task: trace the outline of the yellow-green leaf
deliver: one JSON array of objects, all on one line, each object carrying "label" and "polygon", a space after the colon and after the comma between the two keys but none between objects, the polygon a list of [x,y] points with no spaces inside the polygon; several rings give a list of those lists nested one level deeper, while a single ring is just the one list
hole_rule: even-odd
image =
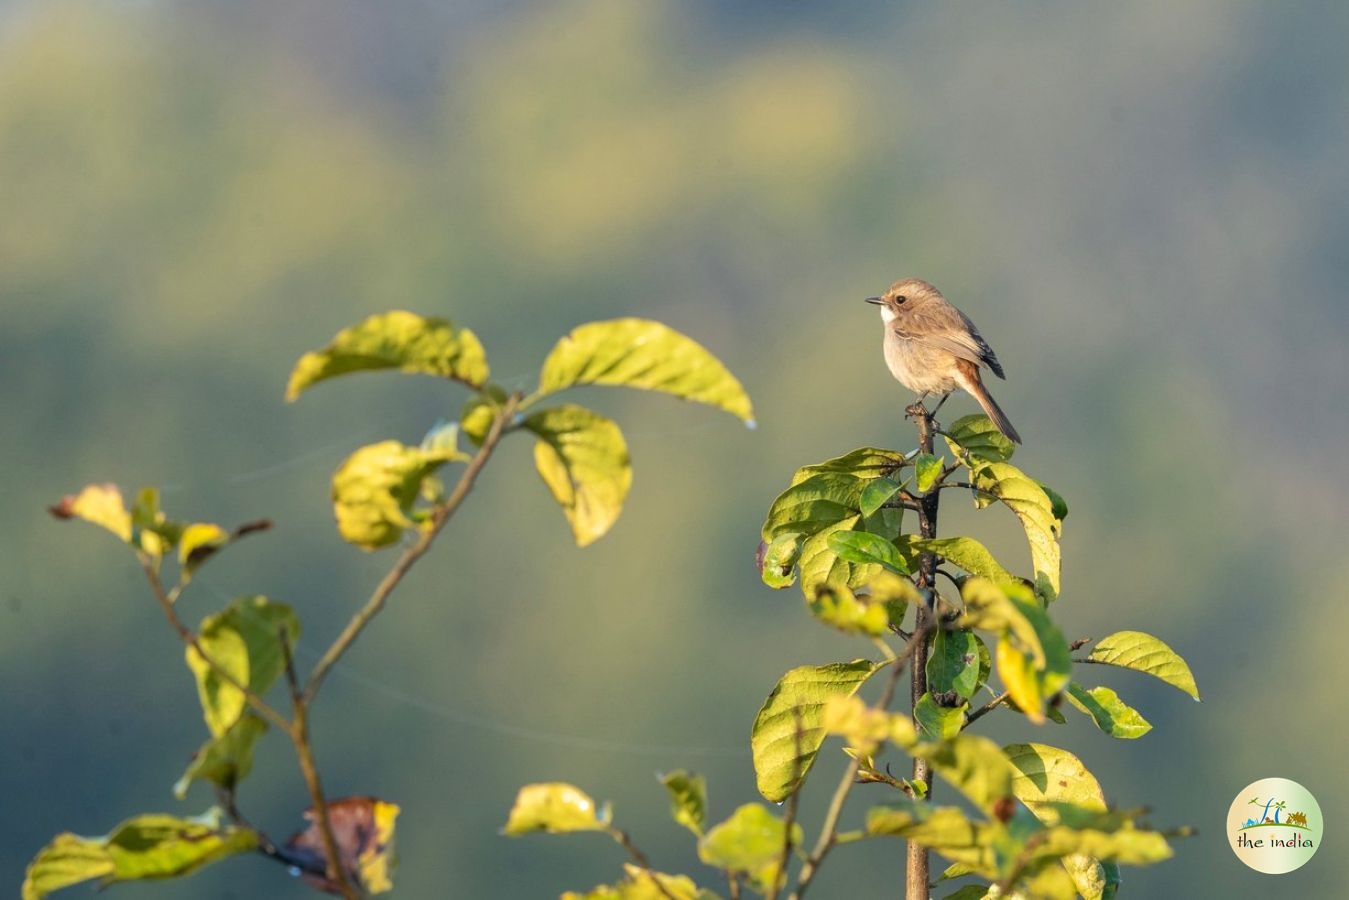
[{"label": "yellow-green leaf", "polygon": [[344,461],[334,474],[332,482],[332,496],[338,531],[346,541],[367,550],[374,550],[396,543],[406,529],[418,527],[412,513],[424,481],[453,456],[405,445],[397,441],[387,440],[360,448]]},{"label": "yellow-green leaf", "polygon": [[1093,811],[1104,812],[1106,807],[1103,793],[1099,783],[1076,756],[1066,750],[1038,743],[1018,743],[1005,746],[1002,750],[1017,773],[1012,781],[1012,792],[1046,825],[1058,824],[1060,815],[1054,804],[1067,803]]},{"label": "yellow-green leaf", "polygon": [[1120,631],[1105,637],[1095,645],[1086,661],[1132,669],[1149,674],[1188,694],[1197,701],[1201,698],[1193,675],[1183,658],[1161,640],[1148,634],[1135,631]]},{"label": "yellow-green leaf", "polygon": [[917,741],[917,732],[909,716],[872,708],[854,695],[839,694],[829,698],[824,705],[821,716],[821,726],[827,735],[840,735],[857,755],[868,757],[874,754],[883,742],[888,741],[902,748],[911,748]]},{"label": "yellow-green leaf", "polygon": [[54,838],[29,864],[21,891],[22,900],[41,900],[56,890],[93,879],[110,880],[115,870],[115,865],[105,846],[105,840],[90,840],[66,832]]},{"label": "yellow-green leaf", "polygon": [[704,776],[687,772],[681,769],[660,776],[660,782],[668,791],[671,801],[671,815],[674,820],[697,835],[702,835],[706,816],[706,780]]},{"label": "yellow-green leaf", "polygon": [[915,488],[921,493],[927,493],[932,488],[943,469],[943,463],[941,458],[930,454],[919,454],[913,461],[915,469]]},{"label": "yellow-green leaf", "polygon": [[694,340],[659,322],[634,317],[589,323],[576,328],[558,342],[543,363],[538,397],[576,385],[595,384],[624,386],[664,392],[685,399],[714,406],[753,424],[751,401],[740,383],[718,359]]},{"label": "yellow-green leaf", "polygon": [[[299,620],[288,605],[272,602],[263,596],[239,597],[225,610],[204,620],[198,632],[199,642],[206,656],[255,694],[262,695],[285,670],[285,652],[279,638],[283,630],[292,646],[300,634]],[[219,675],[192,646],[186,649],[187,664],[195,675],[205,720],[213,736],[221,737],[237,722],[245,710],[247,701],[243,693]]]},{"label": "yellow-green leaf", "polygon": [[666,874],[627,863],[624,867],[626,875],[624,880],[614,885],[599,886],[586,893],[566,892],[561,895],[561,900],[720,900],[715,893],[700,888],[687,876]]},{"label": "yellow-green leaf", "polygon": [[808,602],[812,614],[822,622],[846,633],[880,636],[888,632],[892,617],[891,609],[884,603],[870,601],[864,597],[860,597],[844,584],[828,583],[817,586],[814,599]]},{"label": "yellow-green leaf", "polygon": [[751,747],[758,789],[765,798],[774,802],[782,801],[792,794],[805,778],[814,762],[825,733],[822,723],[823,708],[831,697],[853,695],[866,680],[883,665],[860,659],[852,662],[800,667],[786,673],[771,692],[755,719],[751,735]]},{"label": "yellow-green leaf", "polygon": [[1002,835],[1003,830],[995,824],[972,821],[960,808],[949,806],[933,807],[931,803],[900,799],[890,804],[871,808],[866,815],[866,830],[869,835],[902,837],[935,850],[947,858],[963,864],[972,872],[991,877],[998,875],[994,854],[994,845]]},{"label": "yellow-green leaf", "polygon": [[996,743],[982,736],[970,734],[962,734],[950,740],[920,744],[910,752],[930,761],[934,770],[978,807],[990,814],[1000,801],[1012,795],[1012,783],[1014,772],[1004,752]]},{"label": "yellow-green leaf", "polygon": [[1152,727],[1142,715],[1120,699],[1115,691],[1106,687],[1096,687],[1088,691],[1076,682],[1070,682],[1066,690],[1070,703],[1092,719],[1099,729],[1113,737],[1124,739],[1138,738],[1150,731]]},{"label": "yellow-green leaf", "polygon": [[172,789],[179,800],[184,798],[191,783],[197,780],[206,780],[230,790],[251,772],[255,744],[267,728],[266,722],[250,712],[245,714],[223,734],[205,742],[195,754],[186,771]]},{"label": "yellow-green leaf", "polygon": [[1052,602],[1059,595],[1061,556],[1059,541],[1062,524],[1054,515],[1054,504],[1040,485],[1013,466],[1002,461],[983,465],[972,473],[973,483],[987,495],[994,497],[1015,512],[1022,524],[1029,544],[1037,594]]},{"label": "yellow-green leaf", "polygon": [[794,571],[802,543],[802,535],[795,532],[784,532],[774,537],[771,541],[761,544],[760,569],[762,582],[771,588],[778,589],[790,586],[796,579]]},{"label": "yellow-green leaf", "polygon": [[188,819],[161,814],[142,815],[123,822],[108,837],[83,838],[70,834],[59,835],[30,863],[22,889],[22,900],[41,900],[54,890],[92,879],[99,879],[101,885],[125,881],[183,876],[228,856],[250,851],[258,845],[258,835],[251,830],[220,825],[219,811],[213,810],[201,817]]},{"label": "yellow-green leaf", "polygon": [[982,543],[972,538],[962,536],[942,539],[919,539],[912,542],[915,550],[934,553],[972,575],[985,577],[999,584],[1012,584],[1021,581],[1000,564]]},{"label": "yellow-green leaf", "polygon": [[[705,863],[728,871],[746,874],[761,890],[772,884],[777,877],[787,831],[785,823],[760,804],[753,803],[742,806],[728,819],[709,830],[698,843],[699,858]],[[792,824],[792,844],[799,847],[803,839],[803,830],[799,824]]]},{"label": "yellow-green leaf", "polygon": [[178,545],[179,559],[184,575],[188,576],[202,563],[230,540],[230,535],[221,526],[210,523],[194,523],[188,525],[182,530]]},{"label": "yellow-green leaf", "polygon": [[506,835],[515,836],[539,831],[558,833],[605,830],[610,823],[610,812],[607,806],[599,810],[591,797],[573,785],[557,782],[530,784],[520,789],[504,829]]},{"label": "yellow-green leaf", "polygon": [[875,479],[889,477],[909,463],[905,454],[893,450],[871,447],[862,447],[823,462],[802,467],[794,474],[791,484],[796,485],[819,474],[843,474],[866,484]]},{"label": "yellow-green leaf", "polygon": [[89,484],[77,494],[64,496],[59,502],[48,508],[52,515],[61,519],[77,518],[103,528],[112,533],[124,542],[130,542],[132,537],[132,517],[125,505],[121,492],[115,484]]},{"label": "yellow-green leaf", "polygon": [[293,400],[304,390],[316,383],[337,376],[360,371],[395,369],[408,373],[420,373],[456,380],[475,388],[486,382],[489,372],[484,350],[476,335],[467,329],[454,327],[447,319],[424,317],[410,312],[397,310],[372,316],[360,323],[339,332],[325,349],[304,354],[296,363],[286,389],[286,400]]},{"label": "yellow-green leaf", "polygon": [[537,470],[567,518],[578,546],[586,546],[605,534],[617,519],[631,484],[632,474],[627,445],[617,423],[583,407],[566,405],[536,412],[524,420],[524,426],[538,435],[534,456]]},{"label": "yellow-green leaf", "polygon": [[996,649],[997,671],[1010,700],[1019,709],[1034,723],[1039,724],[1045,720],[1044,705],[1047,698],[1033,658],[1017,646],[1008,636],[1004,635],[998,642]]}]

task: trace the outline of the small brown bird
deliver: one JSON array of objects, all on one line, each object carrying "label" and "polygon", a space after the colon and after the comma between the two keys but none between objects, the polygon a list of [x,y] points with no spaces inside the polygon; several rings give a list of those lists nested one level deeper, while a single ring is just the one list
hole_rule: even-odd
[{"label": "small brown bird", "polygon": [[895,282],[882,296],[867,298],[867,302],[879,306],[885,329],[883,348],[886,362],[893,376],[905,386],[918,394],[920,403],[928,394],[941,395],[938,407],[957,386],[973,396],[1001,433],[1017,444],[1021,443],[1020,436],[984,386],[980,376],[980,365],[986,365],[998,378],[1006,378],[994,352],[968,317],[955,307],[931,284],[920,279],[909,278]]}]

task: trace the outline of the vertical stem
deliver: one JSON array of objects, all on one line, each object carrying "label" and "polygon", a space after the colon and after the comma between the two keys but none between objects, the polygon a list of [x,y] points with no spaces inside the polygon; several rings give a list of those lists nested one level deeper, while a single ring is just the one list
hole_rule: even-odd
[{"label": "vertical stem", "polygon": [[315,823],[323,845],[327,879],[335,890],[348,900],[359,900],[360,893],[352,883],[342,859],[333,829],[328,807],[315,760],[309,733],[308,716],[308,705],[296,673],[289,635],[283,626],[279,636],[285,660],[285,672],[292,702],[292,728],[291,735],[302,776],[310,795]]},{"label": "vertical stem", "polygon": [[[932,630],[937,624],[935,620],[935,581],[937,560],[933,553],[923,552],[916,584],[922,590],[931,592],[934,599],[932,610],[920,605],[916,613],[915,633],[918,643],[911,658],[911,708],[915,708],[927,689],[926,664],[930,648]],[[907,845],[906,900],[929,900],[929,861],[927,849],[911,840]],[[937,533],[937,520],[940,491],[934,488],[920,498],[918,511],[921,538],[934,539]],[[906,410],[914,416],[918,427],[920,453],[934,454],[934,421],[931,414],[920,402]],[[929,801],[933,789],[930,764],[927,760],[914,757],[912,778],[926,783]]]}]

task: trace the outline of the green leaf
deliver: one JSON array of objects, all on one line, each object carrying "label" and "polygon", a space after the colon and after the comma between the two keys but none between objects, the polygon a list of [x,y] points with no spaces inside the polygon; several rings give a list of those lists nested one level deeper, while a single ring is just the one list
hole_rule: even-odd
[{"label": "green leaf", "polygon": [[959,734],[964,724],[965,716],[968,710],[968,703],[963,702],[955,707],[944,707],[939,705],[930,692],[925,692],[913,709],[914,718],[922,729],[926,738],[938,740],[954,738]]},{"label": "green leaf", "polygon": [[1140,713],[1120,700],[1116,692],[1106,687],[1097,687],[1088,691],[1076,682],[1069,682],[1066,693],[1071,704],[1091,718],[1100,730],[1113,737],[1124,739],[1138,738],[1150,731],[1152,727]]},{"label": "green leaf", "polygon": [[624,867],[626,875],[624,880],[612,886],[599,886],[586,893],[566,892],[561,895],[561,900],[719,900],[718,896],[712,892],[698,888],[689,877],[681,875],[669,875],[628,863]]},{"label": "green leaf", "polygon": [[406,529],[419,527],[413,516],[413,506],[419,496],[424,481],[453,456],[437,452],[433,453],[392,440],[361,447],[346,459],[334,474],[332,482],[332,497],[338,530],[344,540],[368,551],[396,544]]},{"label": "green leaf", "polygon": [[1014,444],[1000,432],[987,416],[980,414],[961,417],[944,432],[953,453],[959,457],[967,455],[977,468],[978,463],[1003,462],[1011,458],[1015,449]]},{"label": "green leaf", "polygon": [[1060,590],[1060,571],[1061,553],[1058,541],[1062,524],[1054,515],[1053,502],[1038,483],[1024,475],[1020,470],[1006,463],[989,463],[976,470],[972,475],[973,483],[981,490],[994,497],[1015,512],[1022,524],[1028,540],[1035,576],[1036,592],[1049,602],[1056,599]]},{"label": "green leaf", "polygon": [[672,818],[696,835],[702,835],[706,816],[706,781],[704,776],[690,773],[683,770],[676,770],[659,777],[660,781],[670,794]]},{"label": "green leaf", "polygon": [[999,802],[1012,795],[1012,783],[1014,772],[1004,751],[994,742],[982,736],[970,734],[961,734],[953,739],[934,743],[920,744],[912,750],[913,755],[928,759],[934,770],[978,807],[987,813],[991,813]]},{"label": "green leaf", "polygon": [[771,506],[761,532],[763,540],[770,542],[783,533],[793,533],[809,537],[849,519],[855,522],[860,516],[859,504],[862,487],[858,479],[850,475],[833,472],[823,472],[795,483],[777,497]]},{"label": "green leaf", "polygon": [[258,834],[248,829],[220,826],[218,810],[213,810],[202,817],[189,819],[160,814],[146,814],[123,822],[106,838],[83,838],[67,833],[58,836],[36,856],[28,868],[22,890],[22,900],[41,900],[54,890],[92,879],[99,879],[101,886],[124,881],[185,876],[204,866],[232,855],[253,850],[258,844]]},{"label": "green leaf", "polygon": [[520,789],[504,829],[504,835],[515,836],[540,831],[551,833],[564,833],[608,830],[612,814],[607,806],[597,810],[596,804],[590,796],[573,785],[557,782],[530,784]]},{"label": "green leaf", "polygon": [[889,478],[878,478],[867,483],[859,498],[859,509],[863,516],[868,516],[872,515],[894,496],[902,487],[902,483]]},{"label": "green leaf", "polygon": [[834,696],[850,696],[883,665],[860,659],[852,662],[798,667],[786,673],[771,692],[757,716],[751,732],[751,747],[758,789],[765,798],[774,802],[785,800],[799,787],[809,772],[825,735],[822,723],[822,711],[827,701]]},{"label": "green leaf", "polygon": [[[199,630],[199,643],[207,656],[255,694],[261,696],[285,670],[285,654],[280,638],[283,628],[289,642],[294,643],[300,635],[299,620],[288,605],[272,602],[261,596],[238,598],[222,612],[205,618]],[[239,719],[246,709],[247,701],[243,693],[218,675],[192,646],[186,649],[187,664],[195,676],[207,726],[215,738],[224,735]]]},{"label": "green leaf", "polygon": [[623,318],[581,325],[560,340],[544,361],[537,396],[541,397],[572,386],[590,384],[615,385],[659,391],[721,409],[753,425],[751,401],[738,381],[713,354],[695,341],[662,323],[638,318]]},{"label": "green leaf", "polygon": [[982,543],[966,536],[941,539],[919,539],[912,542],[915,550],[935,553],[947,561],[959,567],[971,575],[985,577],[999,584],[1020,583],[1021,580],[1004,568],[993,556]]},{"label": "green leaf", "polygon": [[578,546],[584,547],[603,536],[617,519],[631,484],[632,474],[627,445],[617,423],[583,407],[566,405],[535,412],[524,421],[524,426],[537,435],[534,455],[537,470],[567,518]]},{"label": "green leaf", "polygon": [[926,667],[929,690],[939,693],[954,691],[967,701],[973,697],[979,686],[980,664],[979,642],[977,637],[967,630],[943,630],[937,632]]},{"label": "green leaf", "polygon": [[61,519],[79,519],[103,528],[125,542],[132,542],[132,515],[126,508],[120,489],[114,483],[86,485],[78,494],[65,496],[47,510],[55,517]]},{"label": "green leaf", "polygon": [[865,531],[841,531],[830,534],[828,538],[828,546],[838,557],[848,562],[863,565],[873,564],[882,566],[900,575],[910,575],[909,567],[893,543],[878,535]]},{"label": "green leaf", "polygon": [[1068,507],[1066,502],[1063,497],[1047,485],[1042,482],[1036,482],[1040,487],[1051,500],[1052,515],[1061,522],[1068,516]]},{"label": "green leaf", "polygon": [[[698,853],[700,860],[709,865],[732,872],[745,873],[761,890],[774,882],[777,876],[787,832],[785,824],[760,804],[751,803],[740,806],[730,818],[709,830],[699,842]],[[798,847],[802,843],[804,834],[800,824],[792,824],[792,844]]]},{"label": "green leaf", "polygon": [[313,384],[334,377],[360,371],[391,369],[452,379],[474,388],[486,383],[489,373],[485,352],[478,338],[469,329],[455,328],[447,319],[423,317],[410,312],[397,310],[373,316],[338,333],[330,344],[321,350],[304,354],[297,362],[290,376],[285,399],[292,400]]},{"label": "green leaf", "polygon": [[916,489],[921,493],[928,493],[942,473],[943,467],[942,458],[929,454],[919,454],[914,460]]},{"label": "green leaf", "polygon": [[844,584],[826,583],[816,587],[815,598],[808,604],[812,614],[822,622],[846,633],[879,636],[888,632],[892,617],[891,610],[883,603],[869,601],[858,596]]},{"label": "green leaf", "polygon": [[184,798],[191,783],[197,780],[205,780],[230,790],[251,772],[255,743],[267,729],[266,722],[250,712],[245,714],[223,734],[207,741],[195,754],[186,771],[172,789],[179,800]]},{"label": "green leaf", "polygon": [[1095,645],[1086,661],[1131,669],[1149,674],[1186,693],[1197,701],[1201,698],[1192,672],[1182,657],[1161,640],[1145,633],[1134,631],[1120,631],[1105,637]]}]

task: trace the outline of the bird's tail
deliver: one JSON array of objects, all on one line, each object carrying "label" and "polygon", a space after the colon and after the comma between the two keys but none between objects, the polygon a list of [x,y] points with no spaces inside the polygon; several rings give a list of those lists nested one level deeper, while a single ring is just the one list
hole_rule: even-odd
[{"label": "bird's tail", "polygon": [[973,396],[1000,432],[1015,444],[1022,444],[1021,437],[1003,411],[983,385],[977,366],[961,359],[957,366],[958,372],[957,383]]}]

